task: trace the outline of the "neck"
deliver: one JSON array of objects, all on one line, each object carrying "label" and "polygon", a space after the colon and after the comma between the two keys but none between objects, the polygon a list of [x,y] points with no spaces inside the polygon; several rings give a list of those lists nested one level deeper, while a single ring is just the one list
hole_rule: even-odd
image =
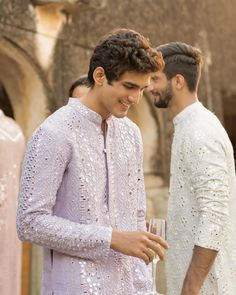
[{"label": "neck", "polygon": [[82,103],[87,107],[89,108],[100,115],[101,116],[103,121],[107,119],[111,114],[108,113],[102,104],[101,101],[100,97],[101,95],[95,88],[91,88],[86,95],[80,98],[79,98],[81,102]]},{"label": "neck", "polygon": [[192,104],[198,101],[197,93],[191,93],[189,92],[185,94],[182,94],[178,97],[174,97],[173,100],[172,104],[170,106],[171,113],[175,116],[187,107]]}]

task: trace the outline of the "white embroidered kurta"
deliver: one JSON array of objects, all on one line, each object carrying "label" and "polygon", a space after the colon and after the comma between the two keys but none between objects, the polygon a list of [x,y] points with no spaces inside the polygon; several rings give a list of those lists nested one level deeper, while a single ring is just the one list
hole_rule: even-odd
[{"label": "white embroidered kurta", "polygon": [[168,295],[180,295],[184,278],[192,256],[192,250],[195,245],[219,251],[215,261],[209,273],[199,295],[236,295],[236,194],[235,169],[232,146],[227,134],[218,119],[198,101],[186,108],[174,118],[174,124],[175,130],[172,148],[170,189],[168,212],[168,228],[167,235],[170,248],[167,252],[167,265],[166,269],[167,275]]},{"label": "white embroidered kurta", "polygon": [[20,128],[14,120],[4,115],[0,109],[0,295],[20,295],[21,279],[21,244],[17,236],[16,229],[16,208],[19,188],[19,184],[21,164],[23,158],[24,148],[24,138]]},{"label": "white embroidered kurta", "polygon": [[80,103],[78,99],[71,98],[68,104],[51,115],[36,131],[28,143],[24,163],[18,212],[18,232],[21,239],[36,243],[44,247],[44,254],[43,295],[133,295],[142,294],[151,287],[148,267],[140,259],[123,255],[110,249],[112,228],[124,231],[145,230],[145,198],[142,165],[142,145],[140,132],[136,125],[127,118],[119,119],[112,116],[107,121],[107,135],[105,141],[101,128],[101,117],[97,114]]}]

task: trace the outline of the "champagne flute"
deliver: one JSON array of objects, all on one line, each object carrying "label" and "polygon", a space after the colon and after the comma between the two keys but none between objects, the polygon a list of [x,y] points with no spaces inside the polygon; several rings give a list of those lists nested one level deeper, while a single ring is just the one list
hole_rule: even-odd
[{"label": "champagne flute", "polygon": [[[166,238],[166,221],[163,219],[156,218],[152,218],[149,223],[149,227],[148,231],[159,236],[163,239],[165,240]],[[156,254],[152,262],[152,272],[153,284],[153,288],[152,292],[147,293],[144,295],[163,295],[160,293],[158,293],[156,286],[156,274],[157,264],[160,259],[159,258]]]}]

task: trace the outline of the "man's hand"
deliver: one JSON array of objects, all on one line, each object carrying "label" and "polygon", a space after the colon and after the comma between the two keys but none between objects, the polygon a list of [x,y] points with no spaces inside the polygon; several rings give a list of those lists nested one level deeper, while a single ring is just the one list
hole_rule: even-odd
[{"label": "man's hand", "polygon": [[194,249],[192,259],[190,264],[184,281],[182,290],[181,295],[198,295],[200,292],[201,287],[217,255],[217,251],[200,247],[195,245]]},{"label": "man's hand", "polygon": [[137,257],[143,260],[148,265],[153,259],[155,255],[158,255],[161,260],[165,259],[164,258],[164,250],[169,248],[167,243],[161,238],[154,234],[145,231],[127,232],[113,231],[112,233],[111,248],[116,251],[120,252],[126,255],[131,256]]}]

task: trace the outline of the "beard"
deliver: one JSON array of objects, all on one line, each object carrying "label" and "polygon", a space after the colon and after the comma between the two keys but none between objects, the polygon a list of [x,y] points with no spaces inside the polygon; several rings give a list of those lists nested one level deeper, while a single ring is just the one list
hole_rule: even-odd
[{"label": "beard", "polygon": [[[161,92],[155,92],[153,93],[154,97],[154,105],[158,108],[166,108],[168,107],[170,102],[173,97],[173,92],[172,87],[170,83],[169,81],[165,90]],[[157,98],[158,96],[159,98],[159,99]]]}]

